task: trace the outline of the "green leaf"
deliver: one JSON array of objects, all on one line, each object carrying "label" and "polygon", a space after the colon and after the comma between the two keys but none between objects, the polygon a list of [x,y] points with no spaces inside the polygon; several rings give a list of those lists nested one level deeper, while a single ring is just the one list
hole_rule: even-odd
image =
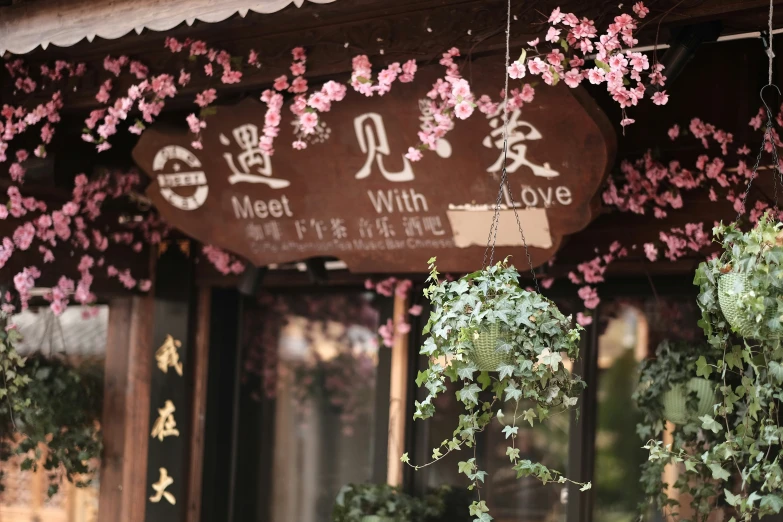
[{"label": "green leaf", "polygon": [[762,508],[766,508],[776,513],[780,513],[783,508],[783,498],[779,495],[774,495],[770,494],[768,495],[764,495],[761,500],[760,505]]},{"label": "green leaf", "polygon": [[522,392],[513,381],[508,384],[505,390],[506,397],[506,401],[511,400],[519,400],[522,396]]},{"label": "green leaf", "polygon": [[492,381],[488,371],[482,371],[477,379],[478,383],[481,385],[481,389],[484,390],[488,389],[492,385]]},{"label": "green leaf", "polygon": [[717,464],[709,464],[709,468],[712,472],[712,477],[717,480],[728,480],[730,477],[730,473]]},{"label": "green leaf", "polygon": [[589,483],[584,484],[580,489],[581,492],[587,491],[591,489],[591,482],[587,482]]},{"label": "green leaf", "polygon": [[518,432],[518,426],[505,425],[502,431],[502,432],[505,436],[506,440],[507,439],[511,436],[516,436]]},{"label": "green leaf", "polygon": [[768,366],[770,375],[775,378],[778,383],[783,383],[783,365],[776,361],[771,361]]},{"label": "green leaf", "polygon": [[696,375],[700,377],[708,378],[713,370],[711,366],[707,363],[705,356],[700,356],[696,363],[697,368]]},{"label": "green leaf", "polygon": [[409,463],[409,456],[407,452],[406,452],[400,457],[400,461],[404,463]]},{"label": "green leaf", "polygon": [[514,448],[509,446],[506,451],[506,455],[509,457],[511,462],[515,462],[514,461],[519,459],[520,450],[518,448]]},{"label": "green leaf", "polygon": [[545,348],[537,358],[540,363],[550,367],[556,371],[562,361],[562,358],[559,352],[552,352],[549,348]]},{"label": "green leaf", "polygon": [[499,380],[503,380],[504,378],[512,376],[515,370],[515,366],[509,364],[505,364],[498,367],[499,375]]},{"label": "green leaf", "polygon": [[717,434],[723,429],[722,426],[709,415],[705,415],[698,418],[702,421],[702,429],[710,430]]},{"label": "green leaf", "polygon": [[526,420],[531,426],[531,428],[534,424],[534,421],[536,417],[536,413],[532,408],[528,408],[523,414],[525,422]]},{"label": "green leaf", "polygon": [[482,390],[479,386],[474,383],[471,383],[470,386],[463,387],[460,391],[460,399],[464,404],[472,403],[476,405],[478,404],[478,393]]},{"label": "green leaf", "polygon": [[424,382],[428,379],[429,374],[429,370],[424,370],[426,371],[419,371],[417,375],[417,377],[415,381],[417,386],[421,387]]},{"label": "green leaf", "polygon": [[467,475],[472,473],[475,468],[475,463],[474,459],[471,459],[467,461],[462,461],[458,462],[458,469],[459,473],[462,473]]},{"label": "green leaf", "polygon": [[735,495],[728,490],[724,488],[724,494],[726,498],[727,503],[732,506],[737,506],[737,504],[741,501],[741,497],[739,495]]}]

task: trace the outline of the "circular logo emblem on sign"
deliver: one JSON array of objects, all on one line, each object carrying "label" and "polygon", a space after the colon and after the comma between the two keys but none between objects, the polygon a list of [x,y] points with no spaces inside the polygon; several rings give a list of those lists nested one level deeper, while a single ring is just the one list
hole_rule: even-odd
[{"label": "circular logo emblem on sign", "polygon": [[209,191],[205,174],[201,169],[201,164],[197,157],[185,148],[177,145],[169,145],[159,150],[153,160],[153,172],[165,171],[157,175],[160,192],[164,199],[176,208],[187,211],[194,210],[202,206],[206,200]]}]

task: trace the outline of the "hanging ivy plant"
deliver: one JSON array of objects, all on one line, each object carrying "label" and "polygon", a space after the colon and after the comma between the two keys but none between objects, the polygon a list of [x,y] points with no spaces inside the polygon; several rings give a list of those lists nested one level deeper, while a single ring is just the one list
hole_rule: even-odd
[{"label": "hanging ivy plant", "polygon": [[94,466],[101,453],[100,418],[102,409],[103,373],[100,364],[84,363],[76,367],[62,357],[37,354],[21,359],[12,347],[22,337],[13,329],[0,335],[4,342],[0,344],[0,349],[6,358],[3,363],[6,382],[13,381],[1,392],[10,411],[2,424],[2,439],[5,444],[0,459],[5,460],[17,455],[22,456],[21,469],[36,471],[39,465],[46,470],[49,483],[47,492],[50,497],[57,493],[63,477],[80,488],[89,485]]},{"label": "hanging ivy plant", "polygon": [[[428,419],[435,413],[434,398],[447,390],[446,381],[463,384],[455,396],[466,408],[452,437],[433,450],[431,464],[464,447],[473,448],[475,456],[459,463],[459,470],[471,480],[470,490],[479,489],[487,473],[480,469],[475,457],[476,437],[494,418],[502,424],[508,444],[506,453],[518,477],[534,476],[544,483],[553,482],[565,483],[570,480],[541,464],[520,458],[520,450],[515,446],[520,421],[528,422],[532,426],[553,414],[575,406],[585,383],[564,366],[561,353],[573,361],[579,357],[580,326],[573,327],[571,318],[563,316],[554,303],[539,294],[525,290],[519,284],[519,273],[506,260],[452,282],[439,280],[434,257],[429,262],[430,274],[425,295],[431,302],[432,311],[423,333],[429,334],[420,351],[429,358],[429,367],[418,375],[417,384],[428,389],[428,396],[422,402],[416,401],[414,419]],[[479,496],[470,507],[471,516],[481,522],[492,520],[486,504]],[[512,400],[516,408],[510,418],[503,414],[500,404]],[[402,456],[402,461],[410,464],[407,453]],[[585,491],[591,485],[578,483]]]},{"label": "hanging ivy plant", "polygon": [[783,401],[783,355],[780,298],[783,287],[783,226],[766,214],[755,228],[744,233],[734,224],[716,226],[713,231],[715,238],[723,247],[723,255],[699,265],[694,282],[700,287],[698,303],[702,311],[701,325],[712,349],[696,360],[696,377],[719,379],[718,404],[713,414],[702,415],[671,447],[658,440],[651,440],[646,446],[650,451],[650,461],[661,467],[670,461],[684,465],[677,489],[701,498],[698,520],[706,520],[710,510],[723,505],[730,514],[730,520],[746,522],[783,511],[783,471],[781,464],[783,429],[779,412]]},{"label": "hanging ivy plant", "polygon": [[443,486],[429,493],[422,498],[416,498],[401,491],[398,487],[394,487],[387,484],[348,484],[341,489],[337,497],[332,514],[332,522],[426,522],[442,515],[445,508],[445,496],[451,489],[447,486]]},{"label": "hanging ivy plant", "polygon": [[[678,425],[673,433],[674,447],[687,448],[689,454],[700,454],[714,444],[719,442],[717,435],[709,430],[701,430],[701,416],[714,413],[715,407],[720,401],[716,392],[722,383],[697,377],[699,365],[711,349],[705,344],[663,341],[656,349],[656,358],[642,361],[638,388],[633,396],[643,417],[643,421],[637,425],[637,432],[645,442],[662,438],[668,420]],[[642,513],[656,506],[664,510],[671,519],[679,520],[679,502],[668,497],[668,485],[661,480],[666,462],[663,458],[644,462],[641,472],[641,483],[648,501],[639,506]],[[707,516],[715,507],[715,503],[709,500],[716,495],[711,473],[704,472],[697,475],[682,474],[672,486],[679,490],[687,490],[692,496],[690,507],[700,516]]]}]

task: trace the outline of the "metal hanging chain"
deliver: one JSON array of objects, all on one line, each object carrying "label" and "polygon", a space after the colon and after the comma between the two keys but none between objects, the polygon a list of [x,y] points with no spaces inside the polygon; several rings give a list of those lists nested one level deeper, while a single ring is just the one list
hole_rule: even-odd
[{"label": "metal hanging chain", "polygon": [[[540,293],[540,289],[533,265],[531,256],[513,197],[511,188],[508,184],[507,160],[508,140],[508,110],[509,78],[508,69],[510,62],[510,36],[511,14],[511,0],[507,0],[506,46],[504,75],[505,75],[503,110],[503,136],[502,171],[498,193],[495,204],[494,212],[482,263],[482,269],[493,264],[497,233],[499,225],[500,209],[504,188],[506,188],[522,241],[530,271],[537,292]],[[489,263],[486,262],[489,253]]]},{"label": "metal hanging chain", "polygon": [[774,176],[773,180],[774,186],[774,198],[775,208],[777,211],[778,205],[778,176],[783,182],[783,173],[781,172],[777,147],[772,132],[774,119],[771,109],[764,98],[764,90],[768,87],[774,87],[780,96],[781,90],[772,82],[773,64],[773,60],[775,56],[773,49],[773,38],[772,27],[774,7],[774,0],[770,0],[768,20],[768,29],[769,39],[766,53],[768,57],[768,83],[760,91],[760,97],[766,111],[767,119],[764,136],[750,177],[741,199],[742,204],[735,219],[735,223],[739,221],[744,211],[749,193],[753,182],[757,176],[762,156],[765,150],[767,142],[770,145],[773,158],[773,164]]}]

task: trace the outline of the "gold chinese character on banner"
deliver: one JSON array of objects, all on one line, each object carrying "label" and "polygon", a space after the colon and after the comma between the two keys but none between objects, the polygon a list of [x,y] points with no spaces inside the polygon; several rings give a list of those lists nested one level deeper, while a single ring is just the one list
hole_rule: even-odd
[{"label": "gold chinese character on banner", "polygon": [[158,408],[159,416],[152,428],[151,437],[163,441],[164,437],[172,436],[179,437],[179,432],[176,428],[176,423],[173,414],[176,410],[172,401],[166,400],[163,408]]},{"label": "gold chinese character on banner", "polygon": [[151,486],[155,490],[156,494],[148,498],[152,503],[159,503],[163,497],[172,505],[176,505],[176,498],[170,492],[164,491],[175,481],[168,474],[167,470],[164,468],[159,468],[160,478],[158,482]]},{"label": "gold chinese character on banner", "polygon": [[183,373],[182,364],[179,359],[178,349],[181,345],[180,341],[174,339],[171,335],[167,335],[165,341],[157,351],[155,355],[158,368],[165,373],[167,373],[169,367],[174,368],[178,375],[182,377]]}]

